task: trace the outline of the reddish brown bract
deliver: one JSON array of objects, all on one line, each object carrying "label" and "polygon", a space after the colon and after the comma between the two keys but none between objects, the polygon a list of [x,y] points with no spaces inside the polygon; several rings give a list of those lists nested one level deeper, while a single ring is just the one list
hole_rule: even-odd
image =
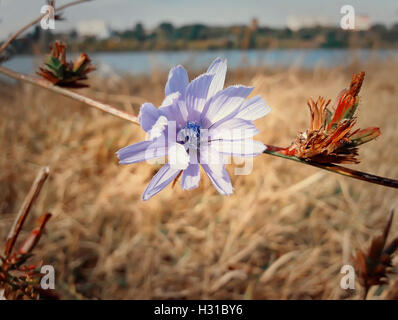
[{"label": "reddish brown bract", "polygon": [[379,128],[373,127],[362,130],[354,128],[356,121],[355,114],[359,101],[358,95],[364,78],[365,72],[353,75],[349,89],[344,89],[338,97],[334,113],[328,109],[331,100],[326,101],[323,97],[319,97],[316,101],[312,100],[308,100],[308,106],[311,114],[310,127],[304,132],[299,134],[295,141],[287,148],[282,151],[282,153],[302,159],[314,161],[320,163],[359,163],[357,146],[372,140],[379,136],[380,132]]}]

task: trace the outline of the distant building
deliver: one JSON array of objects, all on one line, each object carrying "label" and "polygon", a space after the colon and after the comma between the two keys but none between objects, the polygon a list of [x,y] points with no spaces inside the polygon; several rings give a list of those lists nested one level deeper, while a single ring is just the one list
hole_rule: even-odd
[{"label": "distant building", "polygon": [[251,22],[250,29],[253,31],[257,31],[258,29],[259,23],[257,18],[253,18]]},{"label": "distant building", "polygon": [[99,20],[92,20],[88,21],[81,21],[77,23],[76,29],[78,36],[85,37],[89,36],[93,36],[99,39],[102,39],[110,37],[111,33],[111,31],[109,27],[105,21]]},{"label": "distant building", "polygon": [[355,30],[359,30],[364,31],[369,30],[371,26],[371,21],[369,16],[367,15],[356,15],[355,18]]}]

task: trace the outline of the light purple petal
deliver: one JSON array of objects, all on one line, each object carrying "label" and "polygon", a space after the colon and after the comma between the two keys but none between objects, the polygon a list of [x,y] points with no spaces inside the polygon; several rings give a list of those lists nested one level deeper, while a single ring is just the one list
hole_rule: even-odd
[{"label": "light purple petal", "polygon": [[220,139],[233,140],[238,140],[250,138],[259,133],[259,130],[255,126],[252,121],[245,120],[236,118],[232,118],[225,121],[221,121],[210,127],[209,131],[209,135],[212,140]]},{"label": "light purple petal", "polygon": [[253,121],[263,117],[268,114],[271,110],[271,109],[261,97],[262,96],[255,96],[255,97],[245,100],[240,109],[238,114],[234,117]]},{"label": "light purple petal", "polygon": [[204,170],[219,193],[223,195],[229,195],[233,193],[233,187],[228,173],[224,167],[221,175],[215,173],[215,172],[212,165],[203,164],[202,166]]},{"label": "light purple petal", "polygon": [[207,165],[211,166],[214,173],[218,175],[222,175],[224,168],[224,159],[223,157],[218,150],[214,149],[210,144],[201,144],[200,149],[200,163],[203,167],[203,165]]},{"label": "light purple petal", "polygon": [[186,90],[185,96],[185,100],[186,106],[188,113],[188,121],[200,121],[200,114],[202,111],[206,102],[207,97],[210,85],[214,75],[208,74],[202,74],[193,80],[188,86]]},{"label": "light purple petal", "polygon": [[150,140],[152,140],[162,136],[163,135],[167,136],[166,129],[167,127],[169,122],[167,118],[165,116],[161,115],[157,120],[156,122],[152,127],[150,131],[148,131],[150,138]]},{"label": "light purple petal", "polygon": [[180,128],[185,126],[187,119],[187,112],[185,106],[185,102],[177,99],[171,105],[165,106],[160,107],[159,110],[160,114],[165,116],[169,121],[175,121],[177,129],[181,129]]},{"label": "light purple petal", "polygon": [[191,164],[183,171],[181,179],[181,186],[183,190],[189,190],[198,187],[200,179],[200,168],[198,164]]},{"label": "light purple petal", "polygon": [[207,98],[209,99],[209,98],[213,96],[218,92],[223,89],[225,81],[226,74],[227,68],[227,63],[226,59],[217,58],[210,66],[207,71],[207,73],[212,74],[214,74],[214,77],[211,83]]},{"label": "light purple petal", "polygon": [[145,103],[141,106],[138,118],[142,128],[147,132],[151,129],[156,122],[160,115],[159,110],[151,103]]},{"label": "light purple petal", "polygon": [[149,199],[159,192],[164,188],[171,182],[176,178],[180,171],[180,170],[171,169],[169,164],[165,164],[153,177],[150,182],[143,194],[142,197],[143,200],[147,200]]},{"label": "light purple petal", "polygon": [[180,92],[174,92],[174,93],[167,95],[160,106],[160,108],[166,107],[171,105],[175,103],[180,98],[181,94]]},{"label": "light purple petal", "polygon": [[235,86],[231,86],[221,91],[220,91],[207,101],[202,114],[202,127],[207,128],[216,122],[220,120],[224,119],[238,111],[245,98],[250,94],[254,87],[249,87],[237,85]]},{"label": "light purple petal", "polygon": [[250,139],[245,139],[243,140],[225,140],[215,141],[211,143],[212,148],[217,151],[223,154],[227,155],[243,157],[252,157],[256,156],[260,154],[265,150],[266,150],[266,146],[262,142]]},{"label": "light purple petal", "polygon": [[182,94],[183,94],[189,82],[189,79],[186,70],[180,65],[171,69],[169,73],[168,80],[165,87],[165,95],[167,96],[173,93],[178,92]]},{"label": "light purple petal", "polygon": [[164,136],[163,136],[151,141],[142,141],[138,143],[127,146],[117,151],[116,153],[120,161],[118,162],[121,164],[130,164],[144,161],[165,156],[167,153],[167,148],[165,145],[165,140]]}]

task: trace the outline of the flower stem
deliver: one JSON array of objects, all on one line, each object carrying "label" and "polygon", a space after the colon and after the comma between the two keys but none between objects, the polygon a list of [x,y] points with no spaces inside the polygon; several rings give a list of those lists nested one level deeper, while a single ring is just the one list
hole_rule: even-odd
[{"label": "flower stem", "polygon": [[139,124],[137,117],[131,114],[110,105],[102,103],[98,101],[87,97],[70,90],[57,86],[46,80],[19,73],[6,68],[0,66],[0,72],[12,78],[25,81],[35,85],[68,97],[103,111],[111,114],[122,119],[127,120],[135,124]]},{"label": "flower stem", "polygon": [[[10,36],[0,47],[0,53],[4,51],[9,44],[14,40],[21,34],[32,26],[40,22],[43,17],[48,13],[45,13],[40,16],[26,25]],[[54,8],[54,12],[58,12],[71,6],[90,1],[91,0],[78,0],[66,4],[58,8]]]},{"label": "flower stem", "polygon": [[270,145],[267,145],[267,149],[263,153],[291,160],[316,167],[322,169],[342,175],[356,179],[384,186],[398,189],[398,180],[391,179],[374,175],[364,172],[358,171],[337,165],[333,164],[318,163],[313,161],[309,161],[303,160],[293,156],[289,156],[279,152],[282,148]]}]

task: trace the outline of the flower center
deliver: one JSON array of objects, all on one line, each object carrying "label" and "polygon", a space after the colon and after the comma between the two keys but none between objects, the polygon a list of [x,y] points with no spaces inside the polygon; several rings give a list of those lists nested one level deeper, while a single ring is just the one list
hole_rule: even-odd
[{"label": "flower center", "polygon": [[186,126],[178,133],[177,140],[183,142],[186,149],[196,149],[200,146],[198,146],[200,137],[200,127],[197,123],[193,122],[187,122]]}]

